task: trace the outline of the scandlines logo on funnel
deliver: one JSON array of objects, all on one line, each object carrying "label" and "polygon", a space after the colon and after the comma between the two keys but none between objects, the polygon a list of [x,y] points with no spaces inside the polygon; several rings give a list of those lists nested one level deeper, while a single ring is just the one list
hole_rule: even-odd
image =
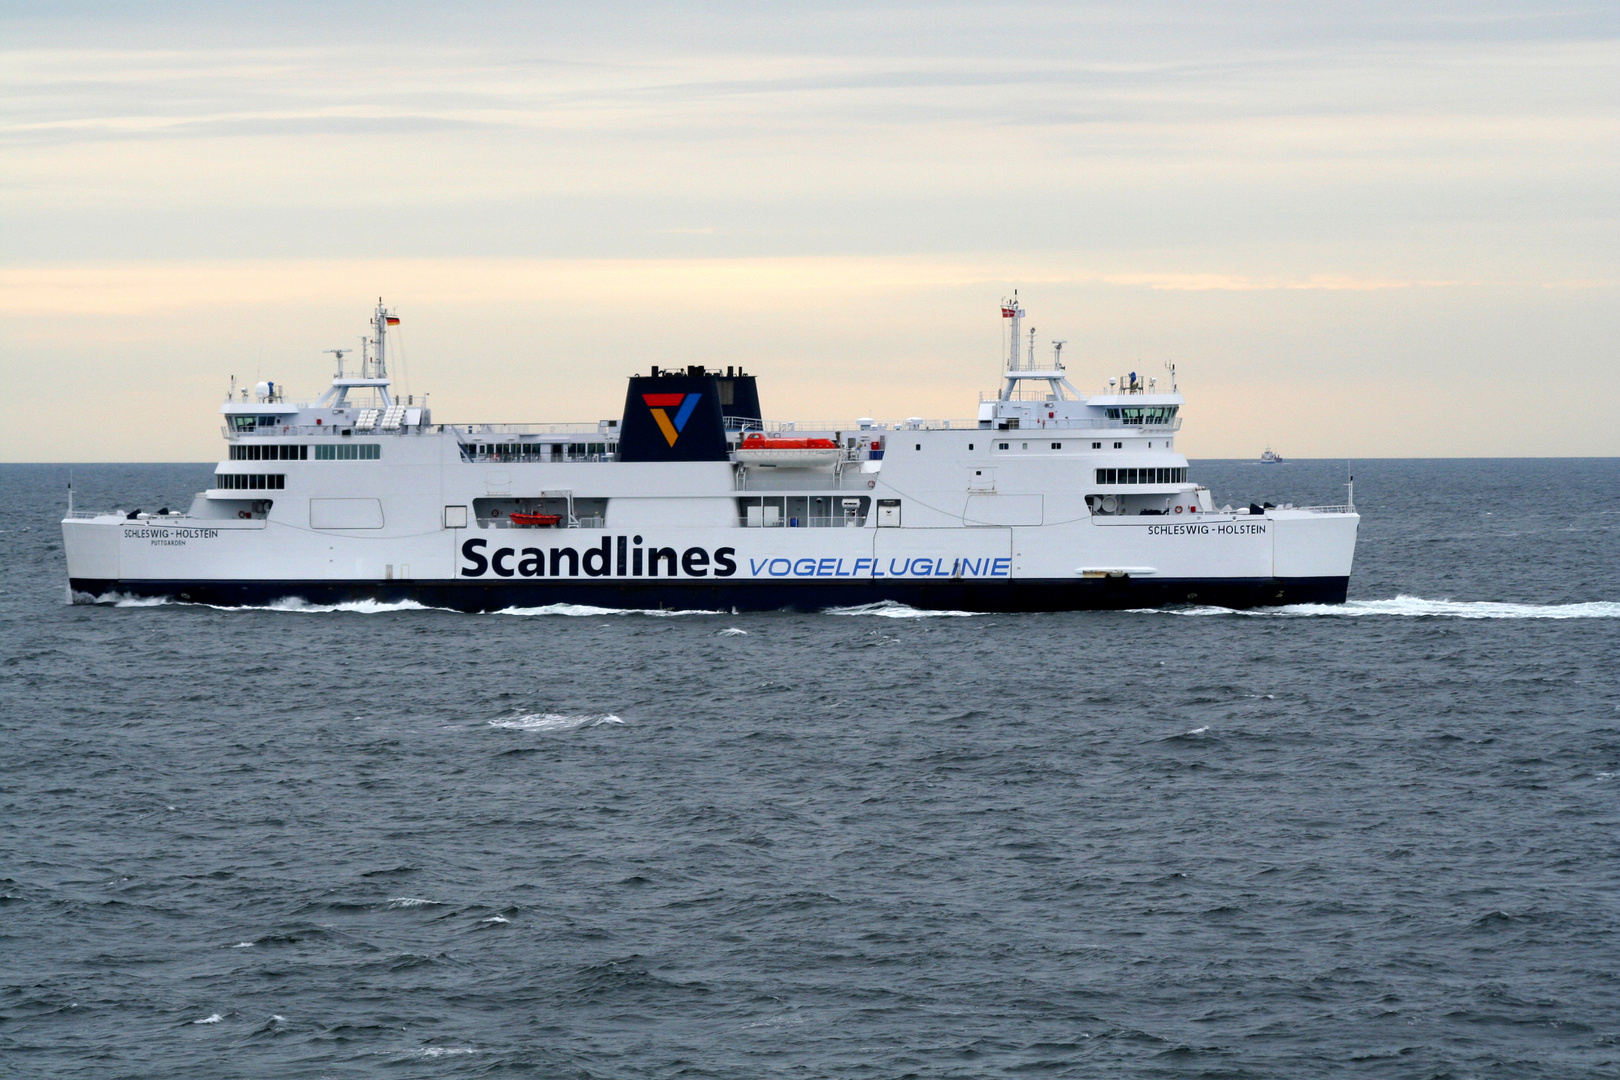
[{"label": "scandlines logo on funnel", "polygon": [[[698,393],[683,394],[677,393],[653,393],[641,395],[670,447],[674,446],[702,395]],[[670,409],[677,410],[672,420],[669,414]]]}]

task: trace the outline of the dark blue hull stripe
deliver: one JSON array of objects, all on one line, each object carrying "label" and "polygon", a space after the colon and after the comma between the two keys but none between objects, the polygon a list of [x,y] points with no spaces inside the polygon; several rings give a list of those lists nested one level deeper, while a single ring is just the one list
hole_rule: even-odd
[{"label": "dark blue hull stripe", "polygon": [[387,602],[414,601],[426,606],[472,612],[569,604],[623,609],[794,610],[809,611],[891,601],[921,609],[987,612],[1029,612],[1120,609],[1190,603],[1235,608],[1310,603],[1343,603],[1346,597],[1348,577],[1157,579],[1151,578],[953,580],[865,579],[843,582],[758,580],[719,581],[637,579],[485,581],[189,581],[72,579],[73,592],[96,598],[113,594],[230,606],[262,606],[290,598],[323,605],[368,600]]}]

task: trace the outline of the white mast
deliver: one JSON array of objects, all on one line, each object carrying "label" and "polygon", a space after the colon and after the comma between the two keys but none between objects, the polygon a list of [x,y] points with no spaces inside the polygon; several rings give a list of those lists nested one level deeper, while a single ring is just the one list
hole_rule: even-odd
[{"label": "white mast", "polygon": [[1004,320],[1009,320],[1009,345],[1000,400],[1011,400],[1022,397],[1021,391],[1024,381],[1045,382],[1048,387],[1047,395],[1058,400],[1073,400],[1080,396],[1066,379],[1061,361],[1061,343],[1054,342],[1053,366],[1049,369],[1038,369],[1035,356],[1035,328],[1030,328],[1027,355],[1022,354],[1022,320],[1026,313],[1020,304],[1016,289],[1010,299],[1002,299],[1001,313]]},{"label": "white mast", "polygon": [[399,321],[395,314],[386,308],[380,296],[371,323],[374,337],[361,336],[362,363],[359,377],[346,377],[343,372],[343,357],[350,349],[325,350],[337,357],[337,373],[329,390],[315,403],[317,407],[331,406],[339,409],[349,404],[348,394],[351,389],[372,390],[383,409],[391,407],[394,402],[389,391],[390,383],[386,370],[386,341],[387,327]]},{"label": "white mast", "polygon": [[386,334],[390,319],[398,321],[393,312],[386,309],[380,296],[372,321],[375,337],[368,341],[370,355],[365,359],[370,363],[363,362],[362,377],[376,379],[387,379],[386,368]]},{"label": "white mast", "polygon": [[1019,303],[1017,290],[1014,290],[1012,298],[1003,300],[1001,307],[1002,318],[1011,320],[1010,329],[1010,346],[1007,362],[1007,371],[1018,371],[1020,366],[1021,322],[1025,313]]}]

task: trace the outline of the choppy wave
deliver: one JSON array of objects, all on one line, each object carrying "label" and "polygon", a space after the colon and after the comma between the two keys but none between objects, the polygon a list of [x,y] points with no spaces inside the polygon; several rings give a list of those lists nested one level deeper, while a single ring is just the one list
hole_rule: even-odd
[{"label": "choppy wave", "polygon": [[1558,605],[1547,605],[1483,601],[1434,600],[1403,595],[1391,599],[1347,601],[1343,604],[1303,604],[1244,610],[1208,606],[1154,609],[1133,609],[1141,613],[1168,614],[1181,616],[1304,617],[1318,616],[1349,617],[1378,616],[1476,619],[1591,619],[1620,618],[1620,602],[1596,601]]},{"label": "choppy wave", "polygon": [[833,615],[866,615],[893,618],[970,617],[980,613],[955,610],[930,610],[918,609],[896,601],[887,600],[877,602],[846,607],[837,607],[825,609],[823,613]]},{"label": "choppy wave", "polygon": [[387,908],[408,908],[426,906],[438,906],[440,902],[422,898],[408,897],[398,897],[389,899],[386,903]]},{"label": "choppy wave", "polygon": [[420,1048],[407,1052],[407,1056],[430,1058],[476,1054],[482,1052],[479,1048],[467,1047],[442,1047],[430,1046]]},{"label": "choppy wave", "polygon": [[489,726],[503,729],[529,731],[568,731],[604,725],[624,725],[622,718],[612,714],[586,715],[545,714],[529,714],[487,721]]},{"label": "choppy wave", "polygon": [[216,1012],[205,1018],[192,1021],[191,1023],[195,1025],[202,1025],[213,1024],[222,1022],[223,1018],[222,1014]]}]

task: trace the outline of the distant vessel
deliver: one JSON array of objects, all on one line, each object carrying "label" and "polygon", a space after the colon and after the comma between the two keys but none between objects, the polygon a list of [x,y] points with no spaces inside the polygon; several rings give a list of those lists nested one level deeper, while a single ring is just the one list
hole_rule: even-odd
[{"label": "distant vessel", "polygon": [[436,424],[423,403],[394,395],[386,367],[388,329],[399,320],[378,301],[358,376],[341,368],[319,400],[294,403],[271,381],[233,392],[221,406],[227,454],[185,511],[69,512],[63,526],[70,589],[82,601],[130,594],[229,605],[376,599],[475,611],[560,603],[636,608],[809,609],[887,601],[934,609],[1025,611],[1136,607],[1193,602],[1233,607],[1345,600],[1359,520],[1352,506],[1218,508],[1175,447],[1183,401],[1171,366],[1166,381],[1123,373],[1088,397],[1069,384],[1057,341],[1050,359],[1037,361],[1016,295],[1001,306],[1008,347],[1000,392],[982,397],[975,418],[960,420],[766,422],[754,378],[735,365],[632,375],[622,417],[574,424]]},{"label": "distant vessel", "polygon": [[1285,463],[1282,457],[1268,446],[1263,452],[1260,458],[1260,464],[1280,464]]}]

